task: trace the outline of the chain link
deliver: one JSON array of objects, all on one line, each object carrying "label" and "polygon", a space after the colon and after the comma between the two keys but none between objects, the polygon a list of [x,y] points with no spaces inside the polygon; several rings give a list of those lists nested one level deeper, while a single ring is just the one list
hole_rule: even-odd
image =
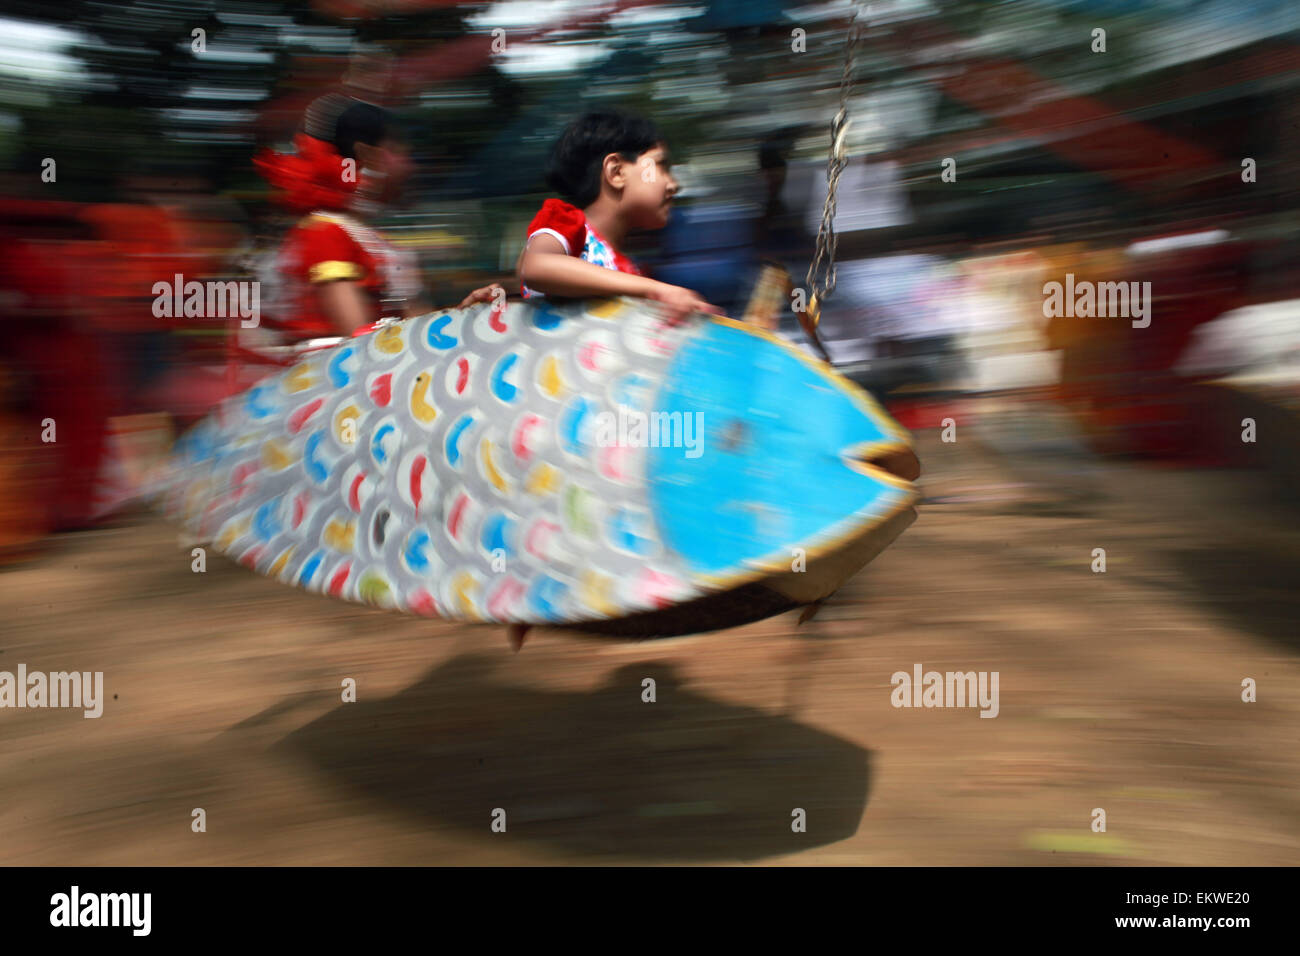
[{"label": "chain link", "polygon": [[813,330],[810,334],[821,351],[825,352],[815,333],[821,305],[834,291],[836,283],[836,268],[835,257],[837,242],[833,224],[836,208],[836,198],[839,179],[848,162],[847,151],[847,134],[850,123],[848,115],[848,100],[852,88],[856,49],[862,38],[870,19],[869,8],[863,23],[859,23],[860,3],[855,2],[846,37],[844,62],[841,80],[839,108],[831,124],[831,146],[827,170],[827,192],[813,260],[808,271],[806,281],[810,294],[808,312]]}]

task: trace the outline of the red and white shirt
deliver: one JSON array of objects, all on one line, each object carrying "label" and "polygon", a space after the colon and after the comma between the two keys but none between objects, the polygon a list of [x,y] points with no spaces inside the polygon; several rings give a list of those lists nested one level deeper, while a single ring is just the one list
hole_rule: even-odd
[{"label": "red and white shirt", "polygon": [[[547,199],[528,227],[526,241],[540,234],[551,235],[559,241],[567,254],[606,268],[634,275],[644,274],[631,260],[620,253],[592,227],[582,210],[560,199]],[[543,297],[542,293],[521,284],[523,297]]]},{"label": "red and white shirt", "polygon": [[396,248],[375,230],[342,213],[319,211],[307,217],[291,230],[282,248],[277,264],[280,277],[288,286],[279,302],[278,324],[297,339],[337,335],[337,330],[320,311],[315,287],[322,283],[339,280],[355,281],[362,287],[371,303],[373,320],[400,315],[402,302],[413,298],[419,291],[418,267],[408,252]]}]

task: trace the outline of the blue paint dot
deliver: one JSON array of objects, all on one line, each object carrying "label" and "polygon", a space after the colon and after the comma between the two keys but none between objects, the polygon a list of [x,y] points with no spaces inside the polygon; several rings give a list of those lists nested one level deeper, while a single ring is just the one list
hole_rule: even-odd
[{"label": "blue paint dot", "polygon": [[484,522],[481,538],[484,549],[490,553],[500,550],[508,557],[513,557],[513,550],[507,539],[507,534],[511,529],[513,524],[512,520],[502,513],[497,512],[490,515]]},{"label": "blue paint dot", "polygon": [[418,529],[412,533],[408,539],[406,548],[404,552],[404,558],[407,565],[413,572],[422,573],[428,570],[430,566],[430,562],[425,552],[431,541],[430,535],[422,529]]},{"label": "blue paint dot", "polygon": [[254,530],[258,538],[264,541],[268,541],[280,532],[281,526],[274,513],[280,502],[278,498],[263,504],[257,509],[254,519]]},{"label": "blue paint dot", "polygon": [[317,551],[311,555],[303,565],[298,576],[298,584],[304,586],[310,583],[320,568],[323,557],[323,552]]},{"label": "blue paint dot", "polygon": [[527,599],[529,605],[539,616],[546,620],[560,620],[564,616],[561,604],[568,590],[567,586],[548,575],[542,574],[537,577],[529,589]]},{"label": "blue paint dot", "polygon": [[316,454],[326,435],[323,431],[317,431],[309,437],[305,446],[303,458],[304,467],[309,477],[318,484],[322,484],[326,482],[329,476],[330,469],[322,462],[316,458]]},{"label": "blue paint dot", "polygon": [[591,407],[589,402],[581,396],[576,396],[568,404],[561,414],[560,425],[560,436],[566,450],[574,454],[582,454],[584,450],[581,438],[584,424]]},{"label": "blue paint dot", "polygon": [[494,368],[490,380],[491,388],[494,395],[503,402],[510,403],[518,397],[518,388],[505,380],[505,377],[518,361],[518,354],[511,352],[500,359]]},{"label": "blue paint dot", "polygon": [[458,466],[461,457],[461,453],[458,445],[461,435],[473,424],[474,418],[469,415],[464,415],[450,429],[446,440],[445,449],[446,458],[453,467]]},{"label": "blue paint dot", "polygon": [[379,464],[386,464],[390,458],[383,445],[384,439],[395,431],[395,426],[389,422],[378,428],[372,437],[371,448],[372,457]]},{"label": "blue paint dot", "polygon": [[448,350],[458,345],[458,339],[453,336],[443,334],[442,330],[448,326],[452,320],[452,315],[444,314],[431,322],[427,330],[426,339],[430,347],[439,350]]},{"label": "blue paint dot", "polygon": [[535,327],[544,331],[551,331],[557,328],[564,321],[565,317],[548,306],[542,305],[532,311],[531,320]]},{"label": "blue paint dot", "polygon": [[333,387],[338,388],[346,387],[351,382],[351,374],[342,367],[344,362],[351,358],[354,353],[353,347],[348,346],[336,352],[327,365],[327,373]]},{"label": "blue paint dot", "polygon": [[245,405],[250,414],[256,418],[264,418],[272,414],[276,410],[274,405],[264,403],[263,399],[268,390],[265,386],[256,386],[248,392],[245,401]]}]

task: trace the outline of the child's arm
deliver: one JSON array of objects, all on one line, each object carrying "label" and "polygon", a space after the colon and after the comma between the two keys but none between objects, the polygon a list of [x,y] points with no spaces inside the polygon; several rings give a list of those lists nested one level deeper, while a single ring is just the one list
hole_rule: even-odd
[{"label": "child's arm", "polygon": [[507,294],[500,284],[494,282],[474,290],[456,307],[462,309],[476,303],[487,302],[504,305],[507,298]]},{"label": "child's arm", "polygon": [[535,235],[527,244],[517,264],[517,277],[522,284],[545,294],[563,297],[580,298],[626,295],[650,299],[666,305],[669,321],[677,321],[696,311],[721,315],[721,310],[707,302],[690,290],[647,278],[602,267],[568,255],[559,241],[553,235]]},{"label": "child's arm", "polygon": [[337,280],[320,284],[317,288],[318,303],[322,313],[340,335],[350,336],[359,328],[370,323],[373,319],[369,302],[360,284],[354,281]]}]

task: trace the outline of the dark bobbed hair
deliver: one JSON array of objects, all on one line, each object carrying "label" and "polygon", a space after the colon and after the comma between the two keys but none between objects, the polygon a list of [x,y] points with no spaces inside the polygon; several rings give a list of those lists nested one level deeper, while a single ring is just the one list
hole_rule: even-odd
[{"label": "dark bobbed hair", "polygon": [[355,158],[356,144],[361,143],[374,146],[390,136],[391,121],[387,111],[372,104],[358,101],[346,109],[339,117],[335,133],[334,144],[341,156]]},{"label": "dark bobbed hair", "polygon": [[602,161],[609,153],[617,153],[630,162],[664,140],[660,132],[652,121],[640,116],[613,110],[587,112],[567,126],[553,147],[547,171],[546,183],[567,201],[581,208],[593,202],[600,194]]},{"label": "dark bobbed hair", "polygon": [[375,145],[395,134],[389,113],[379,106],[338,93],[331,93],[318,98],[308,107],[304,122],[304,132],[331,143],[342,157],[356,159],[356,144]]}]

